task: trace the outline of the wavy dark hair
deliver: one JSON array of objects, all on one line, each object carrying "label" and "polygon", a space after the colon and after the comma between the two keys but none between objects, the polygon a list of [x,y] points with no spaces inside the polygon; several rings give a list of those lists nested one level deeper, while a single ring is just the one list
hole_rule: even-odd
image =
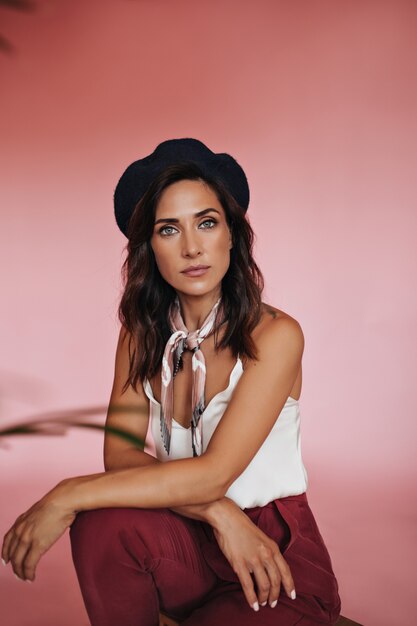
[{"label": "wavy dark hair", "polygon": [[[230,264],[221,284],[222,307],[218,307],[214,329],[214,341],[216,351],[229,346],[235,358],[238,354],[245,355],[252,359],[257,359],[257,349],[250,334],[261,318],[261,297],[264,286],[263,276],[252,255],[254,233],[242,209],[218,177],[208,176],[193,162],[184,162],[167,167],[156,177],[135,207],[129,222],[127,233],[127,256],[122,266],[122,278],[124,289],[118,309],[119,320],[129,333],[129,375],[123,391],[131,384],[136,391],[138,380],[150,379],[156,374],[161,363],[165,345],[172,332],[168,324],[168,310],[176,295],[176,290],[164,280],[159,271],[151,245],[157,204],[164,189],[173,183],[184,179],[200,181],[208,185],[215,193],[225,212],[226,220],[232,235],[233,246],[230,251]],[[219,329],[222,324],[227,324],[221,342],[217,342]],[[221,324],[220,313],[224,316]]]}]

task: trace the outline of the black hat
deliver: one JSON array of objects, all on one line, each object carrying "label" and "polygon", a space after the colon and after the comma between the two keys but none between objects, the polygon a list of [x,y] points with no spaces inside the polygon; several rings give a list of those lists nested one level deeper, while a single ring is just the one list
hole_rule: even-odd
[{"label": "black hat", "polygon": [[116,221],[121,231],[127,236],[127,231],[129,220],[136,205],[145,193],[153,179],[164,169],[168,166],[182,162],[195,162],[208,176],[213,175],[221,179],[228,190],[242,208],[246,211],[249,203],[249,188],[246,176],[242,168],[233,157],[225,153],[214,153],[201,141],[191,138],[170,139],[159,144],[151,154],[131,163],[123,173],[117,184],[114,195],[114,207]]}]

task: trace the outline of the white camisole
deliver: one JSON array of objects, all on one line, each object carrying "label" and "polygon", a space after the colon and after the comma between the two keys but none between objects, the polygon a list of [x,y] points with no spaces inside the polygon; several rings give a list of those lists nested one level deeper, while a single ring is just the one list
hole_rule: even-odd
[{"label": "white camisole", "polygon": [[[304,493],[308,485],[308,476],[302,460],[301,451],[300,416],[299,401],[289,396],[271,431],[254,457],[242,474],[233,482],[225,495],[234,501],[241,509],[264,505],[277,498]],[[184,427],[173,419],[172,426],[170,455],[168,456],[163,445],[160,432],[160,413],[161,407],[154,397],[149,381],[145,379],[144,390],[150,401],[150,415],[145,450],[162,461],[193,457],[192,451],[190,429]],[[205,451],[213,433],[227,407],[237,383],[243,372],[243,365],[239,356],[230,375],[228,387],[214,396],[206,407],[202,415],[204,436],[203,451]]]}]

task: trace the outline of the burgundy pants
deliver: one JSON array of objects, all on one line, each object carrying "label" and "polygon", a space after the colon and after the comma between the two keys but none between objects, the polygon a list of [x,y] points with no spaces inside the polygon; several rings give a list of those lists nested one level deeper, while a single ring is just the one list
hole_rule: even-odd
[{"label": "burgundy pants", "polygon": [[216,626],[230,622],[240,626],[316,626],[320,623],[334,625],[339,615],[341,606],[338,590],[329,555],[307,501],[306,493],[275,500],[263,507],[244,509],[246,513],[258,527],[277,542],[291,570],[297,594],[296,600],[290,600],[282,586],[277,606],[272,609],[267,605],[256,612],[248,605],[238,578],[219,548],[211,528],[208,524],[189,519],[166,509],[108,508],[78,513],[70,529],[72,555],[83,598],[92,626],[158,626],[159,610],[189,626]]}]

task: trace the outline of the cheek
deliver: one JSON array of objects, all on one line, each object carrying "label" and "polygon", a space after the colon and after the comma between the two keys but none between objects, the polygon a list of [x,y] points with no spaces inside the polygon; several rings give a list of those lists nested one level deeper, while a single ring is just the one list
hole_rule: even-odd
[{"label": "cheek", "polygon": [[227,233],[222,233],[220,237],[215,241],[214,246],[214,247],[216,254],[229,258],[230,252],[229,234]]},{"label": "cheek", "polygon": [[219,270],[219,273],[224,274],[227,270],[230,264],[230,253],[229,238],[228,233],[225,237],[224,233],[221,238],[217,240],[213,249],[216,264]]}]

